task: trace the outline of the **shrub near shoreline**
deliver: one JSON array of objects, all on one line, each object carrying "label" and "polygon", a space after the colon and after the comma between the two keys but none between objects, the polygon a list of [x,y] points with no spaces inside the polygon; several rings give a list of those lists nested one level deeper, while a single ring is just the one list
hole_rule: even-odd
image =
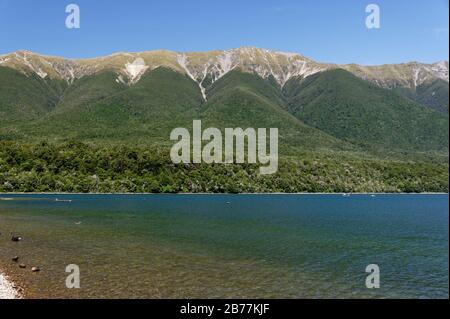
[{"label": "shrub near shoreline", "polygon": [[279,192],[283,193],[320,192],[327,193],[374,192],[411,193],[434,192],[448,192],[448,163],[373,159],[366,159],[339,154],[327,155],[312,153],[307,153],[291,157],[280,157],[280,165],[278,173],[268,176],[259,175],[258,165],[246,164],[220,165],[208,164],[182,164],[176,165],[171,162],[168,148],[118,145],[105,145],[99,146],[78,142],[57,143],[53,144],[45,142],[32,144],[16,142],[0,142],[0,192],[129,193],[266,193]]}]

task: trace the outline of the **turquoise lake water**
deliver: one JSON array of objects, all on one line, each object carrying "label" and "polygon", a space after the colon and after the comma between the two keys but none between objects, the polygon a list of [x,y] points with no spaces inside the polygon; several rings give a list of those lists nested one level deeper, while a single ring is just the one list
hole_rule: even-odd
[{"label": "turquoise lake water", "polygon": [[[449,206],[448,195],[354,195],[347,197],[340,195],[0,195],[0,213],[0,267],[23,285],[30,297],[71,298],[449,298],[449,293]],[[70,290],[65,287],[65,267],[70,264],[79,265],[81,274],[81,289]],[[370,264],[377,264],[381,272],[381,289],[366,289],[366,267]],[[28,267],[39,266],[42,272],[34,274],[28,269],[23,270],[9,260],[17,254]],[[11,242],[9,233],[23,236],[23,241],[16,243]]]}]

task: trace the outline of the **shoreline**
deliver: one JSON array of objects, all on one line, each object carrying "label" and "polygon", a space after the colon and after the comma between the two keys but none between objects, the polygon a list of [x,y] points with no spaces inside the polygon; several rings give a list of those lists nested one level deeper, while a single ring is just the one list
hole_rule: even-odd
[{"label": "shoreline", "polygon": [[6,276],[1,270],[0,273],[0,300],[22,299],[22,297],[17,290],[17,286],[12,282],[10,281],[8,276]]},{"label": "shoreline", "polygon": [[449,195],[450,193],[442,192],[433,192],[411,193],[400,192],[396,193],[378,192],[365,192],[333,193],[322,193],[324,192],[310,193],[305,192],[301,193],[284,193],[280,192],[264,193],[245,193],[247,192],[239,193],[76,193],[54,192],[12,192],[14,193],[6,192],[4,193],[0,192],[0,195],[4,196],[7,195],[234,195],[232,196],[241,195]]}]

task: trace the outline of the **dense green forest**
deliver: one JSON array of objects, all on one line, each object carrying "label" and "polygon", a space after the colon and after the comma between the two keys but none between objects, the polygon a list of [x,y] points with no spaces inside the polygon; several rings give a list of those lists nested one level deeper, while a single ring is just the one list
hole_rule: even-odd
[{"label": "dense green forest", "polygon": [[199,193],[206,192],[214,193],[267,192],[448,192],[448,162],[435,163],[416,161],[387,160],[364,158],[342,153],[311,153],[299,154],[294,157],[281,157],[278,174],[266,176],[259,175],[259,165],[226,165],[190,164],[174,165],[170,160],[168,147],[127,146],[118,144],[96,146],[92,143],[69,142],[54,144],[45,142],[32,144],[9,142],[0,142],[0,192],[78,192],[82,193],[97,192],[105,193],[130,192],[170,193],[187,192]]}]

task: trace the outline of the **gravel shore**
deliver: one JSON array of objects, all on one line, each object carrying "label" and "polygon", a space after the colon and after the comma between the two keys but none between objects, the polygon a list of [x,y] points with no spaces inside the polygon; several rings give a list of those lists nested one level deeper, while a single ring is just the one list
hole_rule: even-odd
[{"label": "gravel shore", "polygon": [[0,299],[15,299],[19,298],[19,296],[13,284],[9,281],[8,280],[6,276],[1,273],[0,274]]}]

